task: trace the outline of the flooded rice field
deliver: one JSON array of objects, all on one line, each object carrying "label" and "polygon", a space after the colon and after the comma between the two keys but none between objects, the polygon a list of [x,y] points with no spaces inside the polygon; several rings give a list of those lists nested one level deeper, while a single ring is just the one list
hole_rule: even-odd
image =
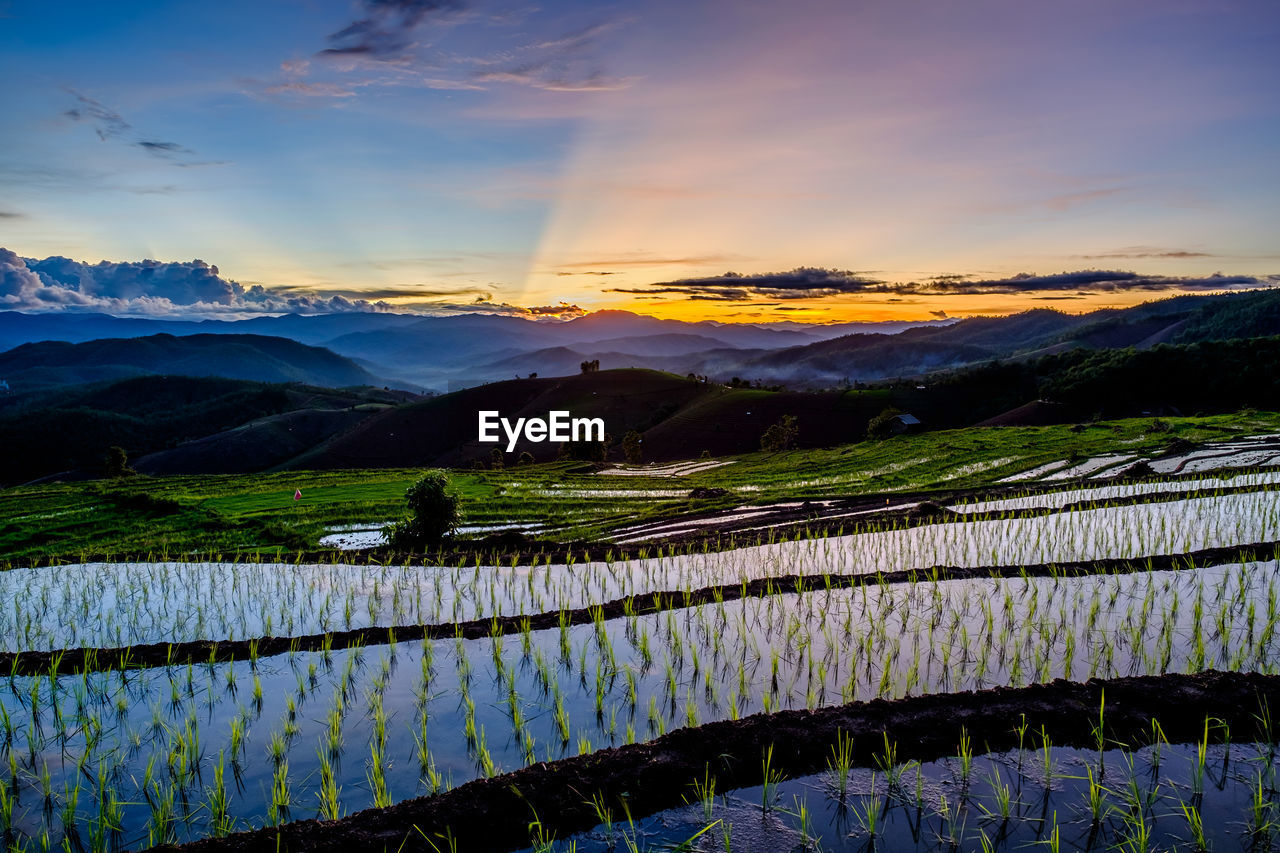
[{"label": "flooded rice field", "polygon": [[947,521],[825,538],[801,539],[717,552],[695,552],[628,560],[610,560],[602,547],[593,559],[571,564],[451,567],[229,563],[88,564],[0,572],[0,651],[12,651],[299,635],[361,627],[443,623],[573,609],[650,591],[676,592],[786,575],[851,574],[940,566],[1013,566],[1178,554],[1209,548],[1270,542],[1280,539],[1280,500],[1274,492],[1240,492],[1025,517],[1014,515],[971,521]]}]

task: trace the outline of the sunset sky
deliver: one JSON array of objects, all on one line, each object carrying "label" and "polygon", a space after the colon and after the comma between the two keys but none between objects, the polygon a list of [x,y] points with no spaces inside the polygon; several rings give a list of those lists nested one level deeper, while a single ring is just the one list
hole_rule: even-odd
[{"label": "sunset sky", "polygon": [[[859,320],[1007,312],[1041,304],[1071,310],[1136,303],[1170,292],[1280,283],[1280,4],[1272,0],[952,0],[533,2],[490,0],[294,0],[54,3],[2,2],[0,6],[0,309],[196,314],[362,308],[362,299],[418,310],[508,310],[563,304],[715,320]],[[142,259],[161,260],[164,275],[139,275]]]}]

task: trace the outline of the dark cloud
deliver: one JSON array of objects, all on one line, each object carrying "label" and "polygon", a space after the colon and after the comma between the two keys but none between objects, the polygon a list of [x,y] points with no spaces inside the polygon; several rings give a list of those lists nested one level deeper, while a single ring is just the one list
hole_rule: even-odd
[{"label": "dark cloud", "polygon": [[[282,81],[243,80],[247,94],[335,99],[352,97],[363,87],[409,86],[446,90],[483,90],[493,85],[511,84],[553,91],[583,92],[625,88],[632,80],[612,77],[604,72],[599,58],[605,53],[598,43],[605,34],[630,21],[626,18],[612,18],[554,36],[532,35],[525,18],[541,10],[531,6],[516,15],[473,8],[469,0],[357,0],[357,18],[326,37],[326,46],[314,55],[324,62],[294,59],[281,63]],[[470,50],[477,40],[471,40],[461,53],[446,50],[444,30],[472,24],[486,26],[486,38],[499,40],[483,53]],[[312,79],[334,71],[342,73],[342,78]]]},{"label": "dark cloud", "polygon": [[934,310],[929,312],[932,316],[938,319],[947,319],[948,315],[946,311],[942,310]]},{"label": "dark cloud", "polygon": [[177,143],[169,142],[143,140],[135,143],[136,146],[155,156],[165,159],[171,160],[184,155],[192,155],[196,153]]},{"label": "dark cloud", "polygon": [[0,210],[0,219],[14,219],[25,218],[24,214],[12,211],[6,211]]},{"label": "dark cloud", "polygon": [[188,159],[197,153],[177,143],[143,138],[139,138],[132,125],[116,111],[73,89],[64,90],[75,98],[77,105],[65,111],[64,115],[76,121],[90,123],[101,141],[131,136],[135,139],[130,144],[152,155],[169,161],[178,166],[224,165],[220,162],[194,162]]},{"label": "dark cloud", "polygon": [[904,295],[938,296],[943,295],[1005,294],[1074,291],[1079,295],[1106,292],[1139,291],[1209,291],[1267,286],[1276,283],[1275,277],[1258,278],[1253,276],[1216,274],[1202,277],[1144,275],[1128,271],[1106,270],[1087,270],[1045,275],[1023,273],[1003,279],[977,279],[955,274],[948,274],[921,282],[886,282],[855,272],[815,268],[799,268],[789,272],[742,275],[730,272],[720,276],[689,278],[634,288],[610,288],[605,291],[634,294],[679,294],[690,300],[737,301],[764,298],[788,300],[822,298],[851,294],[892,295],[888,302]]},{"label": "dark cloud", "polygon": [[90,124],[102,141],[127,133],[132,127],[119,113],[98,101],[70,88],[64,90],[75,98],[77,104],[63,113],[74,121],[82,121]]},{"label": "dark cloud", "polygon": [[817,298],[850,293],[869,292],[886,292],[885,282],[850,271],[831,270],[819,268],[798,268],[787,272],[746,275],[730,272],[717,276],[684,279],[660,283],[642,288],[613,288],[610,292],[685,294],[691,300],[744,301],[757,298],[794,299]]},{"label": "dark cloud", "polygon": [[565,317],[582,316],[589,312],[575,304],[561,302],[560,304],[553,306],[534,306],[526,309],[529,314],[535,316],[554,316]]},{"label": "dark cloud", "polygon": [[319,52],[319,56],[338,57],[358,57],[381,61],[399,60],[415,43],[415,32],[430,16],[460,11],[465,5],[457,0],[362,0],[360,7],[365,16],[354,21],[328,37],[329,47]]},{"label": "dark cloud", "polygon": [[1047,275],[1023,273],[1008,278],[979,280],[951,278],[920,283],[910,282],[891,286],[898,292],[922,294],[1005,294],[1072,290],[1087,293],[1132,291],[1215,290],[1263,286],[1270,282],[1253,276],[1215,274],[1203,277],[1145,275],[1130,271],[1108,270],[1083,270]]},{"label": "dark cloud", "polygon": [[[473,296],[486,300],[491,299],[493,294],[490,290],[472,287],[453,289],[440,289],[421,286],[403,286],[364,290],[324,288],[323,293],[330,296],[341,296],[358,299],[373,300],[416,298],[428,299],[437,298],[456,298]],[[313,288],[301,285],[274,286],[273,290],[284,293],[297,292],[313,292]]]}]

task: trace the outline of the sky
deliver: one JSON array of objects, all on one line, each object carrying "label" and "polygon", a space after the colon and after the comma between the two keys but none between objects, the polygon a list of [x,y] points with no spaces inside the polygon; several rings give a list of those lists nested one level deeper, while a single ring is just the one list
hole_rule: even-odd
[{"label": "sky", "polygon": [[1073,311],[1140,302],[1166,294],[1280,284],[1280,5],[1272,0],[793,0],[649,0],[645,3],[472,0],[289,0],[78,3],[14,0],[0,9],[0,309],[208,315],[354,310],[499,311],[554,317],[613,307],[680,319],[850,321],[1005,313],[1043,305]]}]

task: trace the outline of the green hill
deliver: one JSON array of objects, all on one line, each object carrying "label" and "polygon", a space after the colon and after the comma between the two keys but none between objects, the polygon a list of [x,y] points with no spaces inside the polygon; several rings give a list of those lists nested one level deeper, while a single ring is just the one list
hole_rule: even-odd
[{"label": "green hill", "polygon": [[377,377],[349,359],[322,348],[302,344],[286,338],[251,335],[202,334],[178,337],[164,333],[140,338],[101,339],[79,343],[52,341],[25,344],[0,354],[0,375],[16,393],[54,386],[113,380],[132,375],[154,374],[201,377],[214,376],[263,382],[296,382],[327,387],[385,384]]}]

